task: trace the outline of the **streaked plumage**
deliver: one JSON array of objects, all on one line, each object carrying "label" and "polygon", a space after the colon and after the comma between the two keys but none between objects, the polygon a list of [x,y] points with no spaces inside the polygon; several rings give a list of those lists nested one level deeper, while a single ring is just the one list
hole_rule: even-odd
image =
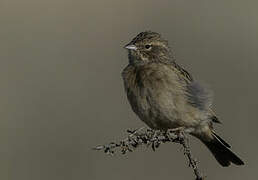
[{"label": "streaked plumage", "polygon": [[143,121],[151,128],[156,129],[164,130],[182,127],[188,132],[201,140],[211,151],[222,166],[228,166],[232,162],[238,165],[244,164],[234,153],[229,150],[229,145],[213,131],[212,122],[219,122],[211,108],[211,99],[210,92],[204,88],[184,69],[176,63],[167,41],[162,38],[158,33],[148,31],[138,34],[126,47],[128,50],[129,65],[124,69],[122,73],[124,84],[128,99],[133,110],[139,117]]}]

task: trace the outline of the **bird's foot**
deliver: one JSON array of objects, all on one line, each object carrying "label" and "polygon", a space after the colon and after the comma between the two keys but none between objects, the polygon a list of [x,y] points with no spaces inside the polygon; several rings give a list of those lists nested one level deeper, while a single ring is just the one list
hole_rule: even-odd
[{"label": "bird's foot", "polygon": [[185,127],[177,127],[179,128],[169,129],[167,130],[164,135],[170,139],[171,141],[176,142],[180,142],[184,136],[185,132]]},{"label": "bird's foot", "polygon": [[169,129],[168,132],[170,133],[174,133],[178,135],[179,134],[183,132],[184,132],[185,128],[186,127],[179,127],[177,128]]}]

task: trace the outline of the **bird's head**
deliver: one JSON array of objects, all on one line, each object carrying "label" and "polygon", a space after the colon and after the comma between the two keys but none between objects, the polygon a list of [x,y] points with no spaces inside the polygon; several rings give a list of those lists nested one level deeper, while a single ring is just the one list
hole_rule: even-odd
[{"label": "bird's head", "polygon": [[162,38],[160,34],[155,32],[150,31],[146,31],[138,34],[131,42],[127,44],[124,48],[126,48],[128,51],[129,62],[133,64],[142,64],[150,62],[160,62],[164,61],[165,62],[171,60],[171,53],[170,49],[168,45],[168,41]]}]

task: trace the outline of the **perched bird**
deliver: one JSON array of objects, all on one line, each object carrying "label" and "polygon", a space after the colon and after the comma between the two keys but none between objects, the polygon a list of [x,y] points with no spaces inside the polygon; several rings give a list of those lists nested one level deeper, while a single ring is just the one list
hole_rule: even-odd
[{"label": "perched bird", "polygon": [[181,128],[185,131],[201,140],[209,149],[219,163],[223,166],[228,166],[232,163],[243,166],[244,162],[230,150],[230,145],[226,142],[214,132],[212,124],[220,122],[211,108],[211,101],[210,92],[203,87],[184,69],[176,63],[174,56],[168,45],[168,41],[162,38],[157,32],[146,31],[139,34],[128,44],[124,47],[128,50],[129,65],[123,70],[122,75],[124,82],[125,90],[132,109],[142,121],[146,123],[150,128],[167,131],[169,129]]}]

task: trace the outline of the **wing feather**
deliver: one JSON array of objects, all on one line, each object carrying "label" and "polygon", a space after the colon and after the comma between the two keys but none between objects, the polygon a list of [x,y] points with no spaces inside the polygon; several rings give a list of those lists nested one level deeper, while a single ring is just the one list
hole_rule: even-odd
[{"label": "wing feather", "polygon": [[210,107],[211,105],[211,96],[209,92],[204,88],[196,81],[195,82],[191,74],[188,72],[182,67],[174,61],[173,60],[172,65],[172,66],[179,72],[180,78],[184,80],[186,82],[187,86],[189,101],[192,105],[200,109],[201,110],[206,109],[209,111],[210,117],[211,120],[216,123],[221,123],[218,119],[217,117]]}]

